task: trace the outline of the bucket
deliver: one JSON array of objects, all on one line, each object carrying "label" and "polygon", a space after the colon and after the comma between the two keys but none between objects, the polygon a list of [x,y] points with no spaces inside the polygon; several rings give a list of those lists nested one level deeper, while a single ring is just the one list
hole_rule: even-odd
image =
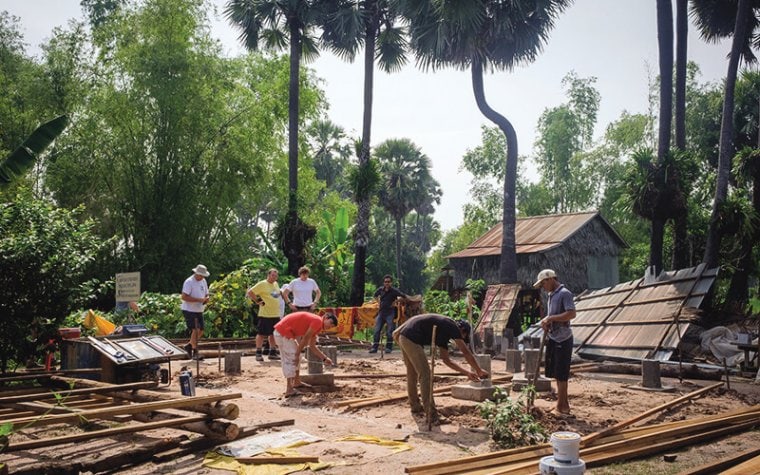
[{"label": "bucket", "polygon": [[550,442],[553,448],[553,459],[559,463],[574,464],[578,463],[581,437],[578,433],[561,431],[563,432],[553,432],[550,438]]},{"label": "bucket", "polygon": [[581,475],[585,472],[586,464],[581,458],[575,463],[564,463],[556,461],[553,456],[546,456],[541,459],[539,469],[541,475]]}]

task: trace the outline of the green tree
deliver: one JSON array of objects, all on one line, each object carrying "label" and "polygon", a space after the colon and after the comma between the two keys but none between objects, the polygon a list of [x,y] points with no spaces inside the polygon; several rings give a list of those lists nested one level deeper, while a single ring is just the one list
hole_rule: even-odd
[{"label": "green tree", "polygon": [[231,24],[240,30],[240,39],[248,50],[257,51],[262,40],[266,49],[280,50],[288,46],[290,65],[288,99],[288,200],[287,214],[280,233],[282,248],[288,259],[288,273],[294,276],[305,261],[304,250],[307,241],[314,235],[315,230],[302,221],[298,213],[298,157],[300,114],[300,78],[301,58],[307,60],[316,56],[318,52],[316,40],[312,35],[313,28],[318,24],[319,12],[315,1],[305,0],[278,1],[272,0],[229,0],[226,6],[225,13]]},{"label": "green tree", "polygon": [[310,145],[313,157],[312,161],[316,172],[316,178],[325,182],[327,189],[332,189],[343,195],[347,192],[348,186],[343,182],[350,162],[351,146],[343,128],[334,123],[328,119],[321,119],[310,124],[306,131],[307,140]]},{"label": "green tree", "polygon": [[734,95],[739,63],[741,58],[750,63],[756,60],[752,50],[755,43],[755,35],[760,25],[757,15],[760,5],[756,0],[739,0],[727,2],[716,0],[692,0],[692,7],[697,25],[703,38],[709,41],[732,36],[732,43],[725,83],[718,161],[718,170],[709,228],[703,261],[710,267],[718,266],[721,237],[720,230],[721,211],[728,193],[729,177],[735,150],[733,141],[734,123]]},{"label": "green tree", "polygon": [[571,2],[567,0],[504,2],[492,0],[479,0],[441,3],[422,0],[409,0],[405,2],[405,15],[410,23],[411,43],[420,64],[424,69],[450,66],[471,71],[473,91],[478,108],[491,121],[499,127],[506,136],[507,150],[502,227],[502,245],[499,278],[502,283],[517,282],[517,263],[515,243],[515,203],[518,153],[516,132],[509,120],[491,108],[486,101],[483,84],[483,68],[507,70],[522,62],[529,62],[535,59],[547,38],[556,17]]},{"label": "green tree", "polygon": [[408,139],[389,139],[378,145],[375,149],[375,155],[378,161],[382,182],[379,195],[379,203],[393,218],[395,222],[396,275],[400,286],[404,276],[401,271],[401,244],[403,220],[410,212],[436,200],[441,193],[437,183],[430,174],[430,160],[417,146]]},{"label": "green tree", "polygon": [[3,322],[3,330],[0,334],[0,371],[5,373],[12,361],[18,364],[26,362],[27,358],[34,355],[38,345],[54,335],[56,329],[70,311],[76,307],[83,288],[84,278],[102,244],[100,239],[93,233],[94,221],[83,219],[82,209],[71,211],[59,208],[47,201],[34,199],[27,193],[18,195],[11,201],[0,205],[0,277],[2,300],[0,304],[0,316]]},{"label": "green tree", "polygon": [[[373,93],[375,61],[385,73],[398,71],[407,61],[405,53],[407,46],[403,28],[398,25],[399,15],[395,2],[386,0],[326,0],[322,39],[339,55],[353,60],[360,47],[364,46],[363,64],[364,68],[362,133],[358,151],[359,167],[356,173],[364,181],[375,171],[370,164],[371,154],[371,130],[373,111]],[[356,187],[355,199],[358,209],[358,218],[354,233],[354,263],[350,301],[350,305],[362,305],[366,280],[366,262],[369,239],[369,223],[371,204],[371,194],[369,190]]]}]

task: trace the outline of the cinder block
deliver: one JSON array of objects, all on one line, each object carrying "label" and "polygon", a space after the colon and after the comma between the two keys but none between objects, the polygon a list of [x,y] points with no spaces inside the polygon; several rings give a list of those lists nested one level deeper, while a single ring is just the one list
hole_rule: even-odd
[{"label": "cinder block", "polygon": [[[551,392],[551,380],[543,377],[539,377],[534,384],[537,392]],[[528,380],[524,376],[519,378],[515,377],[512,381],[512,390],[516,392],[520,391],[529,384]]]},{"label": "cinder block", "polygon": [[242,352],[232,352],[224,355],[224,372],[227,374],[237,374],[241,372],[241,360]]},{"label": "cinder block", "polygon": [[514,374],[522,371],[521,357],[521,352],[516,349],[507,349],[505,354],[506,364],[506,371]]},{"label": "cinder block", "polygon": [[312,375],[323,374],[323,361],[317,355],[313,354],[311,350],[307,348],[306,354],[308,365],[308,374]]},{"label": "cinder block", "polygon": [[451,392],[452,398],[482,402],[493,397],[495,388],[488,381],[485,382],[466,384],[452,386]]},{"label": "cinder block", "polygon": [[540,366],[539,354],[540,350],[536,349],[534,350],[524,350],[525,364],[525,371],[526,375],[532,375],[536,374],[539,370]]},{"label": "cinder block", "polygon": [[642,360],[642,386],[645,388],[662,388],[661,379],[660,362],[657,360]]},{"label": "cinder block", "polygon": [[334,373],[322,373],[320,374],[312,374],[300,375],[300,380],[305,383],[309,384],[313,386],[334,386]]},{"label": "cinder block", "polygon": [[338,346],[319,346],[320,350],[328,357],[332,360],[333,365],[337,365],[338,361]]},{"label": "cinder block", "polygon": [[481,369],[491,374],[491,356],[487,354],[475,354],[474,357]]}]

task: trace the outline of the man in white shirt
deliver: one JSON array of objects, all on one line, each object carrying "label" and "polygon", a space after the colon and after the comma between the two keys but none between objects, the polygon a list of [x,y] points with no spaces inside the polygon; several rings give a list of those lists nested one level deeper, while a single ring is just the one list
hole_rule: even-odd
[{"label": "man in white shirt", "polygon": [[210,275],[207,269],[204,265],[200,264],[193,269],[193,275],[187,278],[183,284],[181,296],[181,309],[185,318],[186,325],[190,334],[190,341],[184,348],[190,356],[196,359],[202,359],[197,350],[198,341],[202,337],[204,328],[203,312],[209,299],[208,285],[205,278]]},{"label": "man in white shirt", "polygon": [[[288,288],[283,290],[283,298],[288,305],[291,311],[303,311],[314,312],[321,296],[321,292],[315,280],[309,278],[310,270],[308,267],[304,266],[299,269],[299,278],[292,281],[288,284]],[[293,300],[289,302],[289,294],[293,293]]]}]

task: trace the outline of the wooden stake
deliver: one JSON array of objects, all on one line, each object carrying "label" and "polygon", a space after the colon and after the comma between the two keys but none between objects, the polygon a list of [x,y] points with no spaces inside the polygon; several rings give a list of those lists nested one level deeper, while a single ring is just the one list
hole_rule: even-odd
[{"label": "wooden stake", "polygon": [[254,457],[239,457],[235,459],[237,462],[249,464],[286,464],[315,463],[319,462],[319,456],[256,456]]},{"label": "wooden stake", "polygon": [[727,364],[727,359],[723,357],[723,364],[725,373],[726,383],[726,387],[729,391],[730,389],[730,385],[729,372]]},{"label": "wooden stake", "polygon": [[428,410],[426,415],[427,419],[428,427],[428,431],[432,430],[432,416],[434,404],[433,392],[434,390],[433,384],[434,374],[435,359],[436,341],[437,325],[433,325],[432,331],[431,350],[431,361],[430,380],[429,391]]}]

